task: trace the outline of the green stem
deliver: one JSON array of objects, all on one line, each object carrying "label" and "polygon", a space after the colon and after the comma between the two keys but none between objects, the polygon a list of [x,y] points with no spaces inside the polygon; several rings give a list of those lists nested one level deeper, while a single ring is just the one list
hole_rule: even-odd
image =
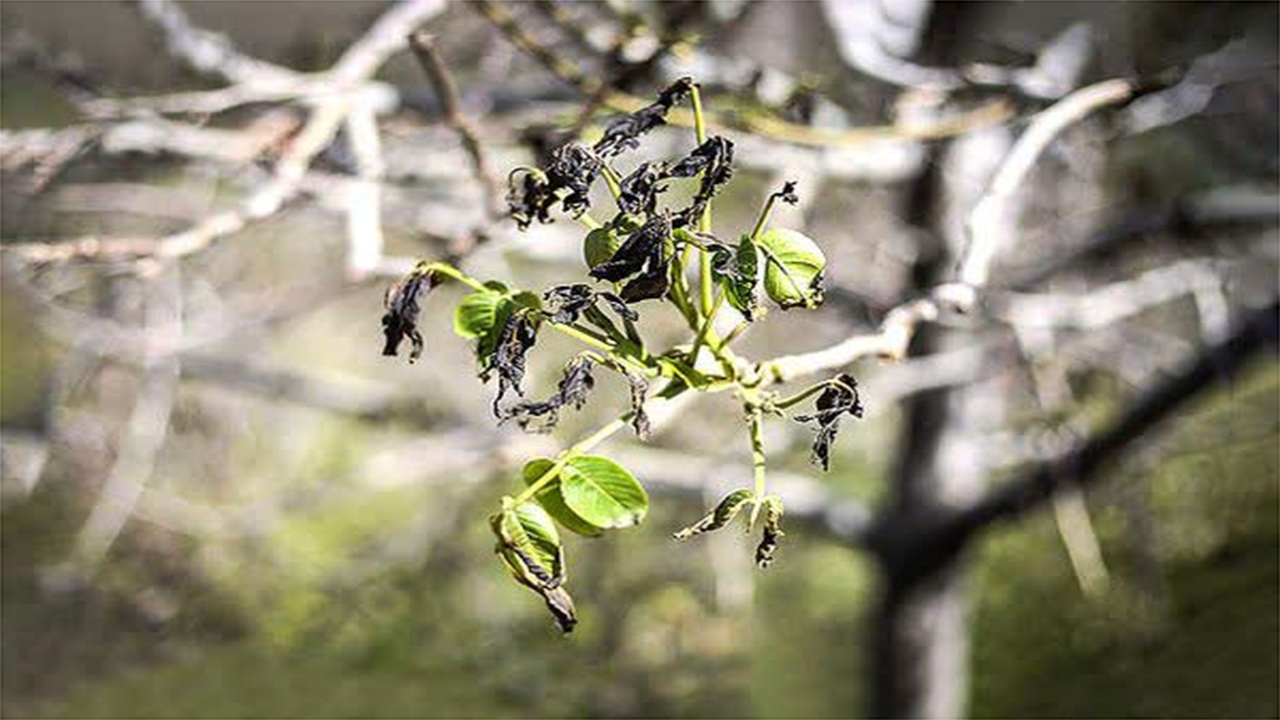
[{"label": "green stem", "polygon": [[828,380],[816,384],[794,395],[774,402],[773,407],[779,410],[785,410],[799,403],[830,386],[834,381]]},{"label": "green stem", "polygon": [[763,231],[767,223],[777,199],[777,194],[771,194],[768,198],[759,218],[751,234],[752,241],[757,241],[760,235]]},{"label": "green stem", "polygon": [[750,433],[753,461],[755,502],[748,526],[753,528],[762,505],[759,501],[765,496],[766,488],[766,457],[762,437],[762,413],[759,408],[752,408],[750,412]]},{"label": "green stem", "polygon": [[614,346],[607,342],[606,338],[598,335],[586,329],[573,325],[557,323],[547,319],[545,322],[554,329],[568,336],[576,339],[586,344],[609,353],[614,352]]},{"label": "green stem", "polygon": [[467,285],[474,289],[482,291],[489,290],[480,282],[468,276],[464,273],[450,264],[442,262],[431,262],[424,265],[420,264],[419,269],[423,272],[429,271],[443,275]]},{"label": "green stem", "polygon": [[608,186],[611,193],[617,201],[621,195],[621,187],[620,189],[621,178],[612,168],[607,165],[602,165],[602,176]]},{"label": "green stem", "polygon": [[[700,302],[703,317],[708,318],[712,311],[713,301],[713,290],[711,260],[710,254],[705,250],[701,248],[699,262]],[[694,117],[695,133],[698,144],[701,145],[706,142],[707,137],[704,114],[698,85],[694,84],[690,96]],[[698,221],[698,230],[702,233],[711,233],[711,202],[708,200]]]},{"label": "green stem", "polygon": [[594,230],[602,227],[602,224],[588,213],[584,211],[576,217],[574,219],[589,230]]}]

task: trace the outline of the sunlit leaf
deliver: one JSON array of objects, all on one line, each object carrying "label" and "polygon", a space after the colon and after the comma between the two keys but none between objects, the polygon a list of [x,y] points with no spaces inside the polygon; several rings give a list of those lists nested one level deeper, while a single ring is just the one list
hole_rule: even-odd
[{"label": "sunlit leaf", "polygon": [[822,303],[822,278],[826,265],[826,258],[817,244],[811,239],[799,232],[775,227],[761,234],[757,243],[764,256],[765,268],[764,278],[765,290],[770,298],[784,308],[799,306],[816,307]]},{"label": "sunlit leaf", "polygon": [[507,300],[506,287],[498,282],[486,283],[487,290],[475,290],[463,298],[456,308],[454,316],[454,332],[462,338],[473,339],[482,337],[492,329],[497,319],[499,305]]},{"label": "sunlit leaf", "polygon": [[[563,527],[580,535],[589,536],[599,536],[604,529],[593,525],[580,517],[566,505],[560,489],[560,479],[556,478],[534,495],[537,501],[550,516]],[[526,485],[531,485],[553,467],[553,462],[546,458],[537,458],[526,463],[522,471],[522,476]]]},{"label": "sunlit leaf", "polygon": [[673,537],[678,540],[685,540],[701,534],[719,529],[729,524],[754,497],[752,490],[740,489],[729,494],[710,512],[694,524],[675,533]]},{"label": "sunlit leaf", "polygon": [[616,462],[601,456],[581,456],[570,459],[561,474],[561,492],[566,505],[581,518],[591,524],[603,528],[621,528],[633,526],[642,522],[647,513],[649,501],[646,491],[628,471]]}]

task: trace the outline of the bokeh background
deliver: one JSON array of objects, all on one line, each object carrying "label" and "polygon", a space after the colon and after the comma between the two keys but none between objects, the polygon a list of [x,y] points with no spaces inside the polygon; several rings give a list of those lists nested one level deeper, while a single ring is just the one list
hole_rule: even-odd
[{"label": "bokeh background", "polygon": [[[611,378],[551,436],[495,426],[466,341],[451,334],[452,286],[433,293],[422,318],[428,352],[416,366],[382,356],[379,320],[389,269],[352,273],[351,198],[367,191],[348,129],[333,133],[298,194],[274,213],[183,257],[33,262],[13,246],[90,237],[160,238],[241,203],[268,180],[309,107],[289,97],[205,113],[91,115],[81,94],[116,99],[215,89],[229,83],[175,56],[160,25],[131,3],[5,1],[0,7],[4,270],[0,312],[1,710],[6,717],[596,717],[851,717],[865,714],[876,657],[869,649],[880,574],[869,556],[815,524],[791,527],[774,568],[754,570],[749,539],[731,533],[677,546],[668,538],[746,471],[750,446],[731,398],[706,397],[660,428],[648,448],[621,437],[605,447],[652,485],[654,505],[643,527],[601,539],[568,538],[581,625],[562,638],[536,597],[511,583],[494,556],[486,516],[516,486],[522,461],[566,445],[625,408],[626,386]],[[918,391],[945,384],[970,401],[963,423],[969,450],[954,469],[979,489],[1003,481],[1070,432],[1087,434],[1277,291],[1278,82],[1277,6],[1270,3],[512,3],[520,24],[598,78],[670,44],[627,88],[643,97],[683,73],[703,80],[711,106],[823,128],[905,127],[922,116],[948,118],[1007,96],[1013,117],[930,142],[897,136],[840,148],[789,142],[730,126],[739,153],[737,174],[715,206],[717,228],[750,228],[761,200],[784,178],[798,178],[804,201],[776,218],[817,238],[831,260],[829,303],[817,312],[770,313],[741,343],[755,359],[815,349],[874,328],[886,311],[911,294],[932,236],[955,253],[963,221],[1027,118],[1063,93],[1010,81],[1009,68],[1040,69],[1069,88],[1109,77],[1176,71],[1183,82],[1145,102],[1102,113],[1062,134],[1019,191],[1018,240],[995,263],[999,318],[949,320],[935,362],[857,363],[869,417],[845,423],[830,474],[809,464],[809,430],[780,420],[766,428],[772,468],[795,487],[870,508],[890,497]],[[1280,576],[1277,435],[1279,372],[1270,356],[1215,389],[1125,454],[1100,483],[983,535],[964,557],[958,668],[942,668],[962,690],[957,711],[975,717],[1274,717],[1280,714]],[[376,74],[389,98],[378,115],[385,169],[377,176],[386,258],[440,256],[482,220],[484,195],[431,87],[407,52],[396,52]],[[499,177],[534,158],[539,129],[571,127],[584,100],[466,3],[451,3],[426,17]],[[390,6],[382,2],[183,2],[179,9],[247,55],[302,72],[325,70]],[[470,273],[537,290],[581,277],[580,229],[565,218],[520,235],[506,222],[465,259]],[[896,73],[907,62],[998,79],[953,92],[920,87]],[[538,397],[552,390],[571,344],[548,336],[532,355],[529,384]],[[1008,278],[1035,278],[1042,262],[1109,233],[1138,237],[1018,288]],[[1208,197],[1243,198],[1245,221],[1198,227],[1173,212]],[[672,126],[646,140],[645,157],[692,148],[692,131]],[[658,345],[683,339],[677,315],[647,312],[643,327]],[[1036,330],[1018,328],[1017,308],[1068,307]],[[200,152],[166,143],[187,128],[214,143]],[[1101,289],[1172,266],[1126,294]]]}]

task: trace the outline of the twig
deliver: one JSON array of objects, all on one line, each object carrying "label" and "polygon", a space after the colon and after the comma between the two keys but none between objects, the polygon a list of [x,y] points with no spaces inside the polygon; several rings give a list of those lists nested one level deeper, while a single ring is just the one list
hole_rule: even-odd
[{"label": "twig", "polygon": [[1018,516],[1048,500],[1068,483],[1087,484],[1096,480],[1101,470],[1129,445],[1145,437],[1149,430],[1172,415],[1200,393],[1221,380],[1233,377],[1256,355],[1269,349],[1274,351],[1278,340],[1277,330],[1280,323],[1280,306],[1273,302],[1269,307],[1252,312],[1227,340],[1204,349],[1186,369],[1148,389],[1112,425],[1065,454],[1036,466],[1019,477],[1000,486],[959,513],[951,524],[946,540],[956,548],[976,532],[996,522]]},{"label": "twig", "polygon": [[456,83],[438,51],[433,36],[425,32],[417,32],[409,37],[409,42],[420,64],[432,85],[441,104],[446,124],[456,132],[472,161],[476,178],[482,184],[486,197],[486,205],[491,215],[499,212],[500,195],[497,184],[493,177],[475,126],[463,113]]},{"label": "twig", "polygon": [[968,222],[968,244],[956,274],[956,283],[946,291],[947,298],[960,310],[970,310],[976,301],[975,289],[986,285],[991,264],[996,251],[1001,228],[1012,226],[1013,222],[1008,216],[1010,199],[1023,183],[1031,168],[1047,147],[1066,129],[1102,107],[1124,103],[1135,97],[1138,85],[1129,79],[1112,79],[1089,86],[1070,94],[1034,118],[1027,130],[1021,135],[991,182],[986,193],[974,208]]}]

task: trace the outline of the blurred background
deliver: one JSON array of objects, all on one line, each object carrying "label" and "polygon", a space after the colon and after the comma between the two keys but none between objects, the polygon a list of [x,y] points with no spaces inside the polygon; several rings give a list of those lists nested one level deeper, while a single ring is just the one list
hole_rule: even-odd
[{"label": "blurred background", "polygon": [[[1274,717],[1280,714],[1280,581],[1276,359],[1266,352],[1119,454],[1100,478],[978,535],[886,633],[886,564],[849,527],[968,502],[1090,434],[1277,295],[1279,5],[1271,3],[589,2],[5,2],[0,7],[3,286],[0,291],[1,710],[6,717],[386,716],[417,717],[856,717],[875,711],[894,642],[918,679],[893,713],[987,717]],[[436,91],[402,42],[418,26],[432,32],[498,182],[574,125],[598,134],[609,108],[583,115],[592,80],[646,99],[678,76],[694,75],[737,149],[735,178],[715,202],[717,232],[728,238],[751,227],[762,200],[785,179],[798,180],[802,202],[774,218],[817,239],[830,259],[827,305],[815,312],[772,312],[742,339],[740,352],[759,361],[873,332],[892,308],[951,277],[969,214],[1030,119],[1076,89],[1112,77],[1151,79],[1162,89],[1093,114],[1060,133],[1019,186],[980,310],[924,327],[903,363],[856,362],[868,417],[845,420],[829,474],[809,463],[810,429],[780,419],[765,426],[772,471],[794,514],[774,567],[754,569],[751,539],[731,532],[676,545],[669,536],[750,475],[750,446],[732,397],[703,397],[659,425],[647,446],[621,435],[604,447],[649,486],[654,504],[643,527],[599,539],[567,538],[581,625],[561,637],[536,596],[513,584],[494,557],[486,516],[515,488],[525,459],[554,453],[626,409],[627,386],[610,378],[550,436],[495,425],[467,343],[450,331],[457,286],[436,290],[422,314],[427,351],[416,365],[380,356],[383,290],[418,257],[458,256],[470,274],[536,291],[582,278],[581,228],[566,218],[522,232],[486,216],[487,195]],[[550,394],[573,345],[545,336],[529,360],[532,396]],[[693,130],[675,125],[647,135],[640,157],[668,157],[693,148]],[[643,329],[658,347],[685,339],[681,319],[670,309],[646,312]],[[579,74],[550,71],[532,41]]]}]

